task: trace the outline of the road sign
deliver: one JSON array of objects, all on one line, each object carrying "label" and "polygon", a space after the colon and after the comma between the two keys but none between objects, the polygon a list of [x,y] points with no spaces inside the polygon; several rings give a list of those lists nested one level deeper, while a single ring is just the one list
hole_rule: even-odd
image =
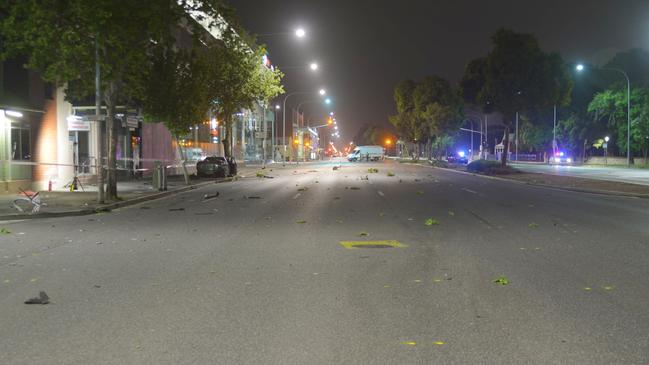
[{"label": "road sign", "polygon": [[98,115],[100,116],[94,115],[85,115],[81,117],[82,122],[83,121],[89,122],[94,121],[104,121],[106,120],[106,116],[104,115]]}]

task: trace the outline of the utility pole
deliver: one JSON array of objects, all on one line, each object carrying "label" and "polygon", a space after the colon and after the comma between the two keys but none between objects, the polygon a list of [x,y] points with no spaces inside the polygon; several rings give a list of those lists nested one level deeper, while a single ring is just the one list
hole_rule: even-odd
[{"label": "utility pole", "polygon": [[519,162],[518,161],[518,132],[519,118],[519,114],[517,111],[516,115],[516,119],[515,144],[515,161]]},{"label": "utility pole", "polygon": [[104,189],[104,177],[103,158],[104,140],[102,131],[103,129],[103,123],[100,118],[101,112],[101,84],[99,54],[99,47],[98,34],[95,40],[95,100],[97,129],[99,136],[98,161],[97,165],[98,183],[98,197],[97,199],[99,204],[103,204],[105,200]]}]

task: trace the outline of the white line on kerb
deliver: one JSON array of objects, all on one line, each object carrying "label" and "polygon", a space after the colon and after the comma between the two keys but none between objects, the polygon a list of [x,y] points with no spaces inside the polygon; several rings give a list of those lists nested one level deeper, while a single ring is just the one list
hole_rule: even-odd
[{"label": "white line on kerb", "polygon": [[477,192],[469,189],[463,188],[460,189],[466,191],[470,193],[477,194]]}]

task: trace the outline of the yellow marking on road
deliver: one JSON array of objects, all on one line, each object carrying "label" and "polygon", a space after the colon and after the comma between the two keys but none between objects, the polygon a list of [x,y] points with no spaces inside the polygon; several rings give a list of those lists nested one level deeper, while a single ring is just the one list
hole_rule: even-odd
[{"label": "yellow marking on road", "polygon": [[419,279],[415,279],[414,282],[419,283],[422,281]]},{"label": "yellow marking on road", "polygon": [[33,278],[29,280],[31,281],[29,282],[34,282],[38,281],[38,278]]},{"label": "yellow marking on road", "polygon": [[590,291],[593,289],[590,287],[584,287],[584,290],[586,291]]},{"label": "yellow marking on road", "polygon": [[615,288],[612,286],[604,286],[603,289],[607,291],[613,290]]},{"label": "yellow marking on road", "polygon": [[414,346],[416,346],[417,343],[414,341],[405,341],[400,343],[403,345]]},{"label": "yellow marking on road", "polygon": [[439,283],[437,282],[442,282],[442,280],[440,279],[433,279],[434,282]]},{"label": "yellow marking on road", "polygon": [[445,344],[445,342],[441,341],[433,341],[433,344],[436,345],[440,346]]},{"label": "yellow marking on road", "polygon": [[409,247],[396,240],[381,240],[379,241],[339,241],[340,245],[348,249],[353,249],[367,247],[387,247],[396,248]]}]

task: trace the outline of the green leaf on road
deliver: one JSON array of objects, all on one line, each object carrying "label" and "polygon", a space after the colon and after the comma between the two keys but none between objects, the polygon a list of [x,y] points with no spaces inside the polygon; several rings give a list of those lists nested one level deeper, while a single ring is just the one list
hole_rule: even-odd
[{"label": "green leaf on road", "polygon": [[262,178],[266,177],[266,174],[263,172],[257,172],[256,175],[257,177]]},{"label": "green leaf on road", "polygon": [[536,223],[531,223],[527,226],[530,228],[537,228],[540,226]]},{"label": "green leaf on road", "polygon": [[421,190],[418,190],[416,193],[419,195],[423,195],[425,193]]},{"label": "green leaf on road", "polygon": [[374,168],[370,168],[366,171],[368,171],[368,173],[378,173],[379,171],[378,169]]},{"label": "green leaf on road", "polygon": [[427,226],[429,226],[438,225],[439,223],[438,221],[432,218],[428,218],[425,222],[424,224]]},{"label": "green leaf on road", "polygon": [[502,286],[510,284],[509,283],[509,279],[504,276],[500,276],[500,277],[494,280],[493,282],[497,284],[504,285]]},{"label": "green leaf on road", "polygon": [[388,173],[387,171],[387,176],[390,177],[392,177],[396,175],[394,173],[389,171]]},{"label": "green leaf on road", "polygon": [[303,224],[307,222],[304,220],[297,220],[296,223],[301,224]]},{"label": "green leaf on road", "polygon": [[360,231],[359,236],[364,237],[369,236],[369,233],[367,232],[363,232],[365,231],[361,232]]},{"label": "green leaf on road", "polygon": [[10,234],[11,232],[12,231],[6,228],[0,228],[0,234]]},{"label": "green leaf on road", "polygon": [[309,189],[306,187],[301,187],[303,188],[299,188],[298,191],[303,192]]}]

